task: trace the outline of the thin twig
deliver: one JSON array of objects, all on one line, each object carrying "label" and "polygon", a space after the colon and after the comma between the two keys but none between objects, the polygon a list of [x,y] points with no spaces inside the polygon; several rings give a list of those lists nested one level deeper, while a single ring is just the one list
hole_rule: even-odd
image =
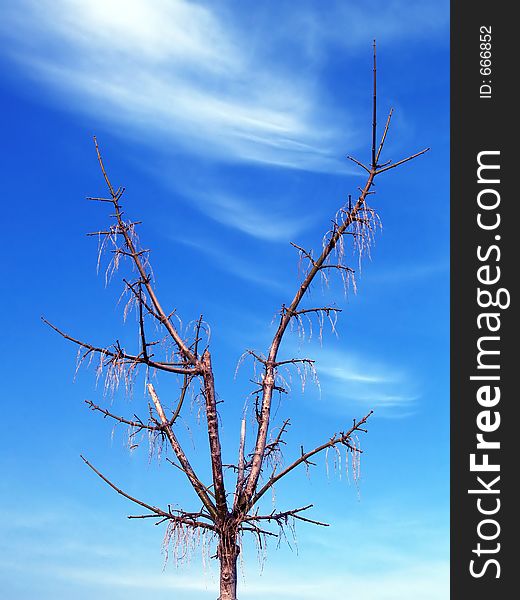
[{"label": "thin twig", "polygon": [[167,512],[157,507],[148,504],[128,494],[118,487],[99,471],[82,455],[80,455],[82,459],[88,467],[92,469],[97,475],[119,494],[130,500],[135,503],[158,515],[168,518],[170,518],[170,514]]},{"label": "thin twig", "polygon": [[156,426],[148,425],[141,421],[140,419],[136,421],[127,419],[120,416],[116,415],[105,409],[97,405],[93,402],[89,400],[84,400],[91,410],[101,412],[105,417],[109,417],[121,423],[126,424],[134,428],[139,429],[146,429],[152,431],[159,431],[162,429]]},{"label": "thin twig", "polygon": [[430,150],[431,148],[428,147],[419,152],[416,153],[408,157],[390,165],[384,168],[378,169],[376,172],[376,176],[391,169],[393,169],[424,154]]}]

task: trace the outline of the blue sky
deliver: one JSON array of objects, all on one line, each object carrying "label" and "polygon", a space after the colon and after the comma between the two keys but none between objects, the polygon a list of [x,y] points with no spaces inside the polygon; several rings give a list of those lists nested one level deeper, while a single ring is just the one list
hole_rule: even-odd
[{"label": "blue sky", "polygon": [[[299,280],[297,256],[289,241],[317,249],[333,215],[363,181],[363,173],[345,159],[347,153],[366,160],[370,150],[371,42],[378,38],[380,123],[391,106],[396,110],[385,156],[395,161],[428,145],[433,149],[414,163],[380,176],[372,203],[384,223],[370,255],[357,270],[357,292],[316,285],[311,296],[317,302],[336,301],[343,310],[334,333],[288,336],[285,353],[316,357],[320,388],[309,382],[304,393],[293,375],[291,395],[277,406],[276,421],[292,416],[285,461],[298,454],[301,443],[310,449],[373,407],[358,483],[323,456],[310,475],[295,473],[276,489],[279,509],[314,503],[313,517],[332,523],[327,530],[299,523],[292,546],[271,544],[264,564],[253,544],[245,543],[240,598],[303,598],[311,600],[351,596],[363,600],[448,599],[448,472],[449,76],[448,2],[249,2],[23,0],[0,7],[3,230],[3,413],[0,539],[0,580],[5,599],[138,599],[153,589],[154,597],[196,600],[215,597],[217,567],[195,550],[188,565],[164,564],[163,528],[125,518],[133,509],[81,463],[80,452],[124,488],[150,502],[197,508],[192,494],[164,460],[150,456],[146,438],[129,453],[126,432],[87,410],[83,401],[88,398],[129,416],[147,404],[141,379],[129,400],[121,391],[105,397],[92,367],[75,373],[75,349],[40,323],[42,314],[68,332],[105,346],[117,338],[136,343],[135,319],[122,320],[120,271],[108,286],[96,271],[97,241],[84,235],[108,223],[106,207],[83,199],[105,193],[91,138],[97,135],[114,183],[126,186],[126,214],[143,222],[140,233],[144,246],[150,247],[158,291],[166,306],[177,309],[184,326],[202,313],[211,327],[211,346],[221,404],[223,447],[228,461],[234,459],[252,368],[246,360],[235,377],[236,362],[248,347],[265,352],[273,332],[272,317],[293,295]],[[201,473],[206,469],[204,437],[195,405],[179,431]],[[176,384],[159,377],[156,385],[166,394]]]}]

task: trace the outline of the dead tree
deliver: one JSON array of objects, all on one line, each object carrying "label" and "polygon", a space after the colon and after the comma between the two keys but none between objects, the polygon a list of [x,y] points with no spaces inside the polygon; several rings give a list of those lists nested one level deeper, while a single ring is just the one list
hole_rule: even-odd
[{"label": "dead tree", "polygon": [[[202,316],[197,320],[191,337],[182,334],[172,315],[162,304],[156,292],[149,262],[149,251],[141,247],[136,231],[139,222],[126,219],[121,202],[125,188],[114,188],[106,169],[96,140],[95,147],[100,168],[108,190],[108,197],[89,198],[109,205],[113,212],[113,223],[106,228],[91,234],[99,237],[101,250],[110,248],[112,253],[111,268],[114,272],[125,258],[132,263],[134,278],[123,280],[138,315],[140,348],[130,353],[118,342],[108,347],[98,346],[71,336],[46,321],[54,330],[79,347],[79,363],[97,356],[100,371],[105,370],[107,384],[115,386],[134,377],[140,367],[145,368],[149,400],[147,418],[126,418],[87,400],[89,408],[130,428],[131,438],[140,432],[147,432],[152,439],[160,439],[168,444],[173,454],[170,462],[184,474],[198,498],[198,506],[191,512],[158,507],[127,494],[82,456],[84,462],[109,486],[144,511],[128,518],[150,518],[167,525],[167,540],[172,539],[182,546],[207,534],[216,542],[216,556],[220,563],[220,600],[236,600],[237,559],[243,534],[253,534],[261,544],[269,536],[277,536],[287,522],[301,521],[318,525],[327,525],[304,515],[311,505],[262,514],[258,506],[262,497],[291,472],[301,466],[309,466],[316,455],[343,447],[355,462],[361,451],[356,440],[357,433],[366,432],[365,425],[372,411],[310,450],[301,450],[284,469],[273,457],[280,456],[289,419],[275,430],[272,423],[273,394],[286,392],[279,368],[314,369],[314,361],[307,358],[279,358],[280,346],[291,324],[301,325],[304,319],[331,319],[332,324],[340,310],[334,306],[315,307],[303,305],[310,287],[320,277],[327,279],[329,272],[338,272],[345,282],[354,281],[354,270],[345,262],[345,250],[348,240],[361,257],[370,245],[379,222],[375,210],[368,205],[376,177],[425,153],[428,148],[396,162],[380,162],[391,121],[392,109],[388,115],[381,137],[377,139],[376,114],[376,52],[374,43],[373,66],[373,108],[371,157],[368,165],[354,158],[348,157],[367,174],[356,201],[349,200],[337,213],[318,254],[294,244],[304,265],[303,278],[292,300],[281,307],[275,334],[266,352],[246,351],[259,367],[261,375],[255,382],[255,430],[250,452],[246,452],[246,419],[242,420],[238,458],[234,464],[223,464],[215,383],[211,354],[205,338]],[[202,399],[210,452],[211,476],[209,485],[195,471],[176,433],[176,425],[188,391],[198,385]],[[181,382],[177,401],[165,403],[159,396],[150,379],[150,374],[159,372],[180,377]],[[237,474],[233,494],[226,486],[224,468],[230,468]],[[149,337],[151,321],[163,332],[167,345]]]}]

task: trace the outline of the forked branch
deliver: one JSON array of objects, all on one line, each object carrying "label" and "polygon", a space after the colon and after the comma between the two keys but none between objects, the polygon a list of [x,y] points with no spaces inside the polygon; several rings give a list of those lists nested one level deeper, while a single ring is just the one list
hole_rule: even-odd
[{"label": "forked branch", "polygon": [[104,165],[97,139],[94,136],[94,141],[98,160],[101,170],[111,196],[111,201],[115,210],[115,217],[118,228],[117,232],[122,235],[127,249],[127,253],[132,259],[139,273],[151,301],[160,321],[164,326],[177,346],[182,356],[190,363],[194,365],[197,363],[197,358],[191,351],[163,309],[161,304],[151,284],[149,275],[147,272],[141,259],[141,255],[136,247],[128,229],[127,225],[124,221],[120,199],[124,191],[124,187],[115,190],[110,180]]},{"label": "forked branch", "polygon": [[[367,207],[366,202],[368,196],[373,193],[372,189],[376,176],[410,161],[430,150],[427,148],[395,163],[379,166],[378,162],[384,147],[389,129],[392,112],[391,110],[378,146],[377,143],[377,119],[376,46],[374,41],[373,56],[373,104],[371,165],[367,166],[357,159],[349,158],[367,172],[367,178],[364,187],[360,188],[360,194],[353,206],[350,200],[347,209],[340,210],[341,221],[333,223],[333,227],[324,244],[321,254],[316,259],[311,252],[293,244],[305,258],[309,259],[311,265],[303,281],[297,290],[293,299],[289,305],[283,307],[279,323],[265,360],[265,370],[262,383],[262,397],[256,441],[249,478],[243,494],[243,505],[249,504],[253,498],[255,502],[260,495],[255,493],[262,468],[270,423],[272,398],[276,385],[276,368],[279,349],[290,321],[304,311],[300,306],[318,273],[327,268],[337,268],[344,273],[352,271],[340,263],[333,265],[328,261],[335,250],[342,256],[343,250],[343,236],[352,232],[359,248],[363,251],[363,228],[366,228],[368,236],[372,235],[371,219],[375,216],[373,211]],[[330,447],[330,443],[323,447]],[[352,227],[353,231],[348,230]],[[362,421],[367,419],[368,415]]]}]

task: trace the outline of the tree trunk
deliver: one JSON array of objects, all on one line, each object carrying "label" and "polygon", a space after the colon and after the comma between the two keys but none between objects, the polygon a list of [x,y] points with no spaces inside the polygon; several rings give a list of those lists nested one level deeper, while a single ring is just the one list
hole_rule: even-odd
[{"label": "tree trunk", "polygon": [[237,600],[236,594],[237,582],[237,560],[240,549],[236,542],[236,534],[234,531],[221,536],[218,548],[218,556],[220,563],[220,595],[218,600]]}]

